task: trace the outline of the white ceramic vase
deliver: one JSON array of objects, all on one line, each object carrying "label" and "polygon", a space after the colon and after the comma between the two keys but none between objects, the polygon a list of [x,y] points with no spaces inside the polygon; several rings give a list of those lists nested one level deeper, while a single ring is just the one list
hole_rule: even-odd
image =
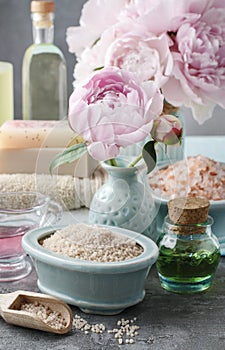
[{"label": "white ceramic vase", "polygon": [[118,166],[111,166],[108,161],[101,164],[108,174],[108,180],[95,194],[92,200],[89,211],[89,223],[94,224],[101,224],[113,226],[117,226],[143,234],[156,241],[158,238],[156,230],[156,222],[155,218],[158,211],[158,206],[154,201],[147,180],[144,161],[140,167],[128,167],[130,160],[128,161],[127,157],[117,159]]}]

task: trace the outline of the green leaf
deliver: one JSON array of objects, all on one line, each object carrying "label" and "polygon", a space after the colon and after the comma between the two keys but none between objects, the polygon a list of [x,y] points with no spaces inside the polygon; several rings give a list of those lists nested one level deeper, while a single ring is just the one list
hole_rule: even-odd
[{"label": "green leaf", "polygon": [[105,66],[102,66],[94,68],[94,71],[98,71],[103,69],[104,67]]},{"label": "green leaf", "polygon": [[87,152],[87,148],[86,144],[82,143],[80,144],[76,144],[70,147],[69,147],[63,152],[57,155],[52,161],[49,168],[51,176],[52,174],[54,169],[58,167],[63,164],[67,163],[71,163],[75,160],[79,158],[85,153]]},{"label": "green leaf", "polygon": [[98,38],[93,42],[92,47],[95,46],[100,39],[100,37]]},{"label": "green leaf", "polygon": [[156,158],[155,143],[157,142],[153,141],[150,141],[146,143],[143,148],[142,153],[143,158],[147,166],[147,174],[151,172],[155,167],[156,163]]}]

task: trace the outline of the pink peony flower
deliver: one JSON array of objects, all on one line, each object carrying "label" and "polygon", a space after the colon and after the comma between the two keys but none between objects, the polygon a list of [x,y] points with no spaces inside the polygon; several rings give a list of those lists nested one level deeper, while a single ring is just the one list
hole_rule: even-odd
[{"label": "pink peony flower", "polygon": [[125,24],[116,26],[103,32],[100,40],[94,46],[83,51],[81,58],[75,66],[74,76],[76,80],[76,84],[85,79],[98,67],[116,66],[136,74],[141,81],[150,80],[154,80],[159,88],[167,81],[169,75],[172,73],[173,63],[172,55],[169,48],[170,38],[165,34],[163,34],[158,37],[151,33],[147,33],[143,28],[136,28],[129,32],[122,33],[125,31]]},{"label": "pink peony flower", "polygon": [[147,31],[153,33],[157,35],[168,32],[176,32],[182,22],[183,23],[188,18],[195,18],[199,16],[194,13],[188,13],[190,5],[190,0],[132,0],[129,5],[125,7],[118,17],[121,22],[130,21],[132,27],[133,22],[137,25],[139,25],[146,28]]},{"label": "pink peony flower", "polygon": [[215,7],[216,3],[219,7],[219,1],[215,2],[213,1],[207,2],[203,0],[201,6],[193,5],[193,0],[191,8],[197,8],[201,12],[201,17],[194,23],[185,23],[178,29],[175,41],[173,56],[174,60],[174,68],[173,75],[163,87],[163,92],[167,100],[171,103],[177,106],[185,105],[192,108],[194,118],[200,123],[202,123],[211,117],[214,108],[218,103],[221,107],[225,108],[225,48],[225,3],[222,8]]},{"label": "pink peony flower", "polygon": [[74,76],[75,80],[74,85],[80,84],[84,80],[88,79],[93,72],[100,67],[103,67],[104,65],[106,53],[108,49],[111,44],[115,39],[115,34],[114,27],[111,27],[103,32],[100,38],[95,45],[91,47],[87,47],[82,53],[80,58],[79,58],[74,70]]},{"label": "pink peony flower", "polygon": [[172,71],[173,65],[173,60],[169,48],[169,37],[165,34],[160,35],[158,37],[151,33],[146,32],[143,27],[141,30],[136,29],[118,37],[113,41],[106,51],[105,57],[104,66],[116,66],[127,70],[136,74],[141,81],[154,80],[159,88],[165,83]]},{"label": "pink peony flower", "polygon": [[182,125],[179,119],[172,115],[168,115],[164,114],[166,115],[162,115],[154,120],[153,127],[151,133],[152,138],[156,141],[161,142],[162,142],[167,145],[172,145],[176,144],[181,140],[182,134]]},{"label": "pink peony flower", "polygon": [[154,118],[161,113],[163,105],[163,97],[152,81],[145,82],[142,86],[132,73],[113,67],[108,67],[96,72],[84,85],[77,87],[71,95],[69,103],[69,122],[72,129],[81,134],[86,141],[88,150],[92,157],[98,160],[105,160],[114,158],[120,153],[120,147],[126,147],[145,139],[150,133],[153,124]]},{"label": "pink peony flower", "polygon": [[77,57],[80,57],[81,53],[87,48],[92,47],[95,42],[101,37],[103,31],[112,26],[117,20],[118,15],[125,5],[131,1],[129,0],[113,0],[113,2],[109,2],[108,0],[90,0],[85,3],[83,7],[82,12],[80,19],[80,26],[74,27],[69,27],[67,30],[67,42],[69,47],[69,51],[76,54]]},{"label": "pink peony flower", "polygon": [[[225,49],[225,1],[221,0],[118,0],[111,2],[107,0],[88,0],[85,4],[83,9],[79,27],[68,28],[67,37],[70,51],[76,54],[77,61],[74,72],[75,85],[80,83],[97,69],[108,66],[116,66],[135,73],[140,81],[154,80],[158,87],[162,89],[165,99],[173,105],[191,107],[194,117],[200,124],[211,117],[214,109],[217,104],[225,109],[225,61],[224,57]],[[95,15],[101,12],[101,16]]]}]

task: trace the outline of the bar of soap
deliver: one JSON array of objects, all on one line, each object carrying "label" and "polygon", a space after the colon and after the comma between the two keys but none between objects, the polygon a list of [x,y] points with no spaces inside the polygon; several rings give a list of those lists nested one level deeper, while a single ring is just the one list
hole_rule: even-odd
[{"label": "bar of soap", "polygon": [[[10,174],[25,173],[30,174],[34,173],[39,174],[50,174],[49,170],[49,166],[52,160],[56,155],[64,150],[63,148],[35,148],[31,149],[0,149],[0,174]],[[63,175],[71,175],[76,177],[85,178],[91,176],[99,163],[91,157],[87,152],[81,158],[71,163],[63,164],[59,168],[55,169],[54,174]]]},{"label": "bar of soap", "polygon": [[77,143],[81,142],[82,138],[71,129],[68,124],[68,120],[60,121],[50,121],[28,120],[9,120],[2,125],[0,129],[0,149],[9,149],[42,148],[66,148],[75,138]]}]

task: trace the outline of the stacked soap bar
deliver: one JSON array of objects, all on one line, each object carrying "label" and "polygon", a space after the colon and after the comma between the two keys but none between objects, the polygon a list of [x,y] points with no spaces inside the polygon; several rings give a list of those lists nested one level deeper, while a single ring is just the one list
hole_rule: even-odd
[{"label": "stacked soap bar", "polygon": [[[67,121],[50,121],[28,120],[24,121],[18,120],[4,122],[0,129],[0,173],[6,173],[10,174],[15,173],[44,173],[49,174],[49,166],[53,158],[59,153],[60,153],[73,142],[81,142],[82,138],[71,130]],[[88,154],[86,154],[75,162],[69,164],[65,164],[56,169],[56,173],[62,175],[72,175],[78,177],[89,177],[97,166],[97,162],[91,158]]]},{"label": "stacked soap bar", "polygon": [[69,126],[67,121],[50,121],[28,120],[24,121],[20,120],[11,120],[6,122],[1,126],[0,131],[0,149],[16,149],[39,148],[65,148],[72,140],[76,135]]}]

